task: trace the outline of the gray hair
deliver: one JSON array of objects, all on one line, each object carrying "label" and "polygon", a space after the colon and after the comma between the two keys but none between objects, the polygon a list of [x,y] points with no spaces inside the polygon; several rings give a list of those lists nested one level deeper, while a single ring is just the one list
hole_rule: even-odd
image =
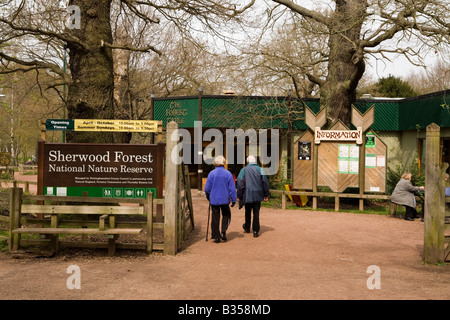
[{"label": "gray hair", "polygon": [[224,156],[220,155],[218,156],[216,156],[214,160],[214,165],[217,166],[224,166],[226,162],[226,160]]},{"label": "gray hair", "polygon": [[247,163],[255,164],[257,163],[256,158],[252,155],[251,155],[247,157]]}]

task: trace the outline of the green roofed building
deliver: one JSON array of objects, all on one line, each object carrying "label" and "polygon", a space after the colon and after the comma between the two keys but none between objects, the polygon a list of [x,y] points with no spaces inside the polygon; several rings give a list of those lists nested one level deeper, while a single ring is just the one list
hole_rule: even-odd
[{"label": "green roofed building", "polygon": [[[222,95],[200,95],[198,96],[159,98],[154,98],[154,120],[161,120],[165,129],[168,122],[173,121],[177,122],[180,128],[185,128],[193,135],[196,122],[201,120],[203,131],[214,127],[225,133],[226,129],[279,129],[280,135],[279,140],[280,146],[279,151],[280,167],[279,176],[288,177],[291,168],[290,164],[293,144],[308,128],[304,121],[305,107],[316,113],[320,110],[319,99],[298,99],[291,97],[274,97]],[[401,163],[407,167],[416,161],[423,167],[426,128],[430,123],[435,123],[441,127],[442,162],[450,162],[450,90],[446,90],[412,98],[374,98],[365,96],[355,102],[355,107],[363,114],[374,105],[374,123],[370,127],[387,146],[387,165],[392,168]],[[234,159],[241,163],[227,167],[236,177],[243,165],[242,159]],[[189,166],[193,178],[192,185],[197,185],[196,177],[197,165]],[[203,171],[204,179],[213,167],[205,165]],[[203,141],[203,149],[211,142]]]}]

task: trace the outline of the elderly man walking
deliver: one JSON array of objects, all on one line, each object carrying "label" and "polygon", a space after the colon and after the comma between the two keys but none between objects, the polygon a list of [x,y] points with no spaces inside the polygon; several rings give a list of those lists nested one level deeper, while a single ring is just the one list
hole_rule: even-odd
[{"label": "elderly man walking", "polygon": [[[210,202],[212,215],[211,228],[212,237],[216,243],[220,243],[220,241],[227,241],[226,233],[231,219],[231,211],[229,205],[231,201],[232,208],[235,204],[237,195],[233,177],[231,173],[227,170],[224,167],[226,161],[223,156],[217,156],[214,161],[215,169],[209,173],[205,186],[205,193],[207,198]],[[222,212],[222,232],[219,231],[220,219],[220,212]]]},{"label": "elderly man walking", "polygon": [[253,221],[252,228],[254,237],[258,237],[260,229],[260,221],[259,216],[261,203],[263,200],[267,201],[269,194],[269,186],[267,178],[263,171],[263,169],[257,165],[256,157],[250,155],[247,159],[247,166],[241,169],[237,179],[238,193],[237,191],[238,198],[245,204],[245,223],[243,224],[243,228],[246,233],[250,233],[251,220],[253,211]]}]

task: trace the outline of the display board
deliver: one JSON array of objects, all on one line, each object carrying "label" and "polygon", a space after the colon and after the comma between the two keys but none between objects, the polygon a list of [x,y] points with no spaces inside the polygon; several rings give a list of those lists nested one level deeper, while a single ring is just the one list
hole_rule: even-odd
[{"label": "display board", "polygon": [[[295,157],[293,161],[293,189],[313,189],[313,164],[315,160],[313,150],[312,150],[314,142],[314,136],[311,130],[307,130],[294,144],[293,149],[293,154]],[[305,153],[302,147],[306,147],[304,146],[309,147],[309,154]]]},{"label": "display board", "polygon": [[387,158],[387,145],[371,130],[366,133],[365,152],[365,192],[378,192],[385,193],[386,191]]},{"label": "display board", "polygon": [[46,143],[42,141],[39,146],[39,175],[42,181],[41,192],[45,195],[68,196],[77,196],[127,198],[146,198],[148,192],[153,192],[154,196],[162,194],[164,145],[102,144],[74,143],[61,144],[57,143]]},{"label": "display board", "polygon": [[[306,114],[307,124],[311,129],[303,133],[293,146],[293,153],[295,157],[293,161],[293,188],[299,190],[313,190],[316,181],[316,186],[327,186],[334,192],[341,192],[350,187],[359,187],[360,184],[364,184],[364,192],[377,192],[384,193],[386,189],[386,173],[387,151],[386,145],[369,127],[373,121],[374,110],[371,108],[363,115],[354,109],[352,113],[353,123],[358,130],[351,130],[338,120],[329,130],[321,130],[325,118],[323,110],[316,115],[307,109]],[[314,158],[317,153],[317,159]],[[320,129],[320,134],[317,133]]]},{"label": "display board", "polygon": [[[355,143],[343,141],[337,141],[335,142],[328,141],[322,142],[318,145],[318,163],[317,186],[328,186],[333,192],[342,192],[348,187],[358,187],[359,146]],[[348,130],[341,122],[337,122],[330,130],[336,131],[340,130],[343,131]]]}]

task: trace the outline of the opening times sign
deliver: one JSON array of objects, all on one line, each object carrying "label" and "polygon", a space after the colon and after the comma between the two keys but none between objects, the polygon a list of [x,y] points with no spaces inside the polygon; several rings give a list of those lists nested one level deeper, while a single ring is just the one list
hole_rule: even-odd
[{"label": "opening times sign", "polygon": [[81,143],[63,144],[44,143],[40,149],[42,160],[43,184],[43,195],[104,197],[129,198],[146,198],[148,192],[153,192],[155,198],[162,191],[163,159],[164,145],[96,144],[85,144]]},{"label": "opening times sign", "polygon": [[152,120],[120,120],[98,119],[46,119],[46,130],[51,131],[91,131],[114,132],[157,132],[158,125],[158,121]]}]

